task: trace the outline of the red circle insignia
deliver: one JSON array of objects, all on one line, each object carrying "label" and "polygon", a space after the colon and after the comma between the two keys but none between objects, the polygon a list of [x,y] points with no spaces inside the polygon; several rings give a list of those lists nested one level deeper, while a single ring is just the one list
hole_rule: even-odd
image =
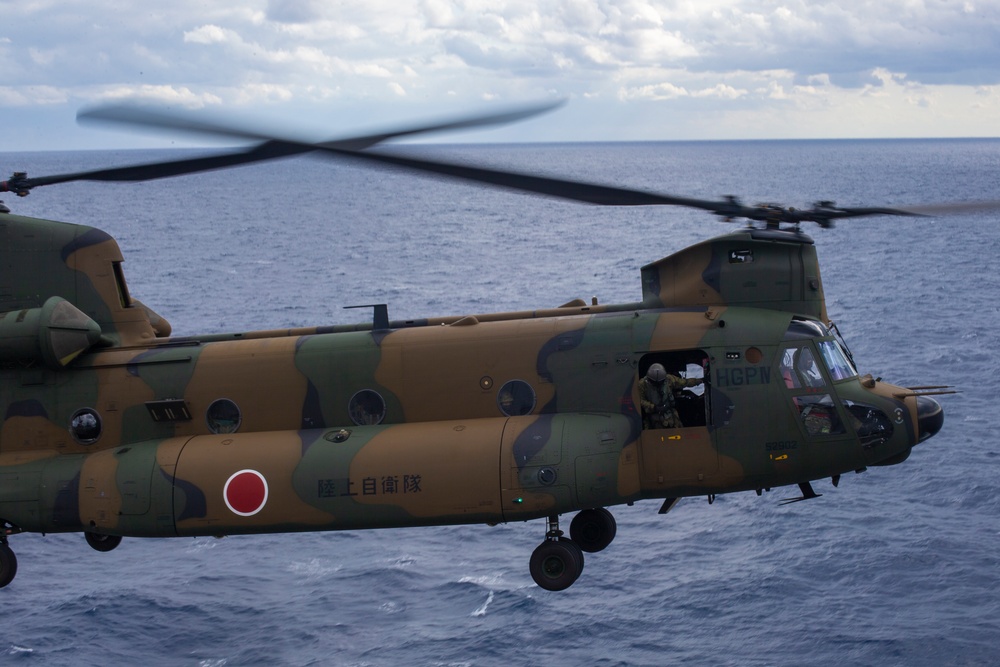
[{"label": "red circle insignia", "polygon": [[223,495],[227,507],[236,514],[242,516],[251,516],[259,512],[266,503],[268,495],[268,486],[265,478],[260,472],[250,469],[246,469],[234,473],[226,482]]}]

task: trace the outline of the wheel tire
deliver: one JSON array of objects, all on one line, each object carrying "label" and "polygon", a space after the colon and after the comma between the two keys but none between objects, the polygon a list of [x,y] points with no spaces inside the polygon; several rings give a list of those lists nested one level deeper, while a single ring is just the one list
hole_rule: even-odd
[{"label": "wheel tire", "polygon": [[100,534],[89,532],[85,532],[86,542],[94,549],[100,552],[109,552],[116,548],[122,541],[122,536]]},{"label": "wheel tire", "polygon": [[7,586],[15,577],[17,570],[17,557],[7,544],[0,544],[0,588]]},{"label": "wheel tire", "polygon": [[606,508],[584,509],[576,515],[570,524],[570,537],[584,551],[592,553],[601,551],[609,545],[616,536],[617,528],[616,522],[612,514]]},{"label": "wheel tire", "polygon": [[583,565],[583,555],[578,545],[568,539],[561,539],[557,541],[546,540],[537,547],[532,554],[529,564],[530,573],[537,585],[544,589],[551,591],[560,591],[566,589],[576,581],[582,571]]},{"label": "wheel tire", "polygon": [[570,538],[564,537],[558,537],[560,543],[562,543],[572,550],[577,561],[578,569],[582,574],[585,564],[585,560],[583,551],[579,545]]}]

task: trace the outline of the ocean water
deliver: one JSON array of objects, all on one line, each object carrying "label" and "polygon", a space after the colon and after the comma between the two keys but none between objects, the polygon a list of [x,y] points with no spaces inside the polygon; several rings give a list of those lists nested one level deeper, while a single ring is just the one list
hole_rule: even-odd
[{"label": "ocean water", "polygon": [[[863,370],[902,385],[953,384],[963,393],[943,397],[945,427],[901,465],[843,477],[839,488],[817,482],[820,500],[779,506],[795,489],[684,500],[665,517],[654,500],[612,509],[619,523],[618,537],[606,551],[588,556],[583,576],[565,592],[549,593],[534,586],[526,563],[544,532],[543,522],[357,532],[126,541],[110,554],[91,550],[80,535],[18,535],[10,540],[19,558],[18,578],[0,593],[0,665],[449,665],[995,665],[1000,638],[1000,461],[996,403],[1000,394],[1000,288],[997,213],[940,218],[874,218],[841,222],[833,230],[805,229],[817,239],[829,309]],[[129,186],[79,183],[39,188],[27,199],[6,198],[16,213],[95,225],[119,239],[132,294],[169,319],[178,335],[353,322],[368,316],[343,306],[386,301],[392,319],[556,306],[577,297],[619,303],[640,298],[639,267],[730,227],[701,212],[670,208],[603,209],[314,158],[298,159]],[[912,140],[429,146],[405,150],[460,160],[703,198],[728,195],[801,207],[825,198],[850,207],[1000,199],[1000,140]],[[178,156],[172,151],[0,154],[0,166],[38,176]]]}]

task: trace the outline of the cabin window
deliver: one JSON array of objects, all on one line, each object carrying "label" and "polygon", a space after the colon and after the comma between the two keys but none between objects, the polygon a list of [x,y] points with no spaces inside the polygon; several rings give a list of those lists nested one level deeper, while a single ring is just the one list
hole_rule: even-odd
[{"label": "cabin window", "polygon": [[520,416],[530,414],[536,405],[536,394],[530,385],[522,380],[511,380],[503,385],[497,395],[497,404],[500,411],[507,416]]},{"label": "cabin window", "polygon": [[210,405],[206,413],[206,418],[208,427],[211,432],[217,434],[223,434],[234,433],[239,429],[242,420],[240,408],[231,400],[223,398],[215,401]]},{"label": "cabin window", "polygon": [[[708,356],[703,350],[686,350],[664,353],[653,353],[645,355],[640,361],[638,368],[639,374],[638,383],[639,403],[643,417],[644,429],[702,427],[710,423],[710,392],[706,391],[708,380]],[[661,383],[655,381],[659,373],[650,369],[659,364],[667,376]]]},{"label": "cabin window", "polygon": [[87,445],[94,443],[99,439],[102,431],[102,424],[99,414],[93,408],[82,408],[74,413],[71,419],[70,427],[70,431],[75,440],[80,444]]},{"label": "cabin window", "polygon": [[382,396],[374,390],[364,389],[354,394],[349,403],[349,416],[356,425],[376,425],[382,422],[386,414],[386,405]]}]

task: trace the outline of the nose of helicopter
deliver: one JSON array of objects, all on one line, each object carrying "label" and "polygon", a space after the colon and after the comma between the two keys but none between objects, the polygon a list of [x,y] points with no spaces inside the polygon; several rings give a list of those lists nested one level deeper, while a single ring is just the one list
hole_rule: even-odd
[{"label": "nose of helicopter", "polygon": [[922,442],[936,434],[942,428],[944,416],[942,406],[935,400],[927,396],[919,396],[916,398],[918,427],[919,427],[918,442]]}]

